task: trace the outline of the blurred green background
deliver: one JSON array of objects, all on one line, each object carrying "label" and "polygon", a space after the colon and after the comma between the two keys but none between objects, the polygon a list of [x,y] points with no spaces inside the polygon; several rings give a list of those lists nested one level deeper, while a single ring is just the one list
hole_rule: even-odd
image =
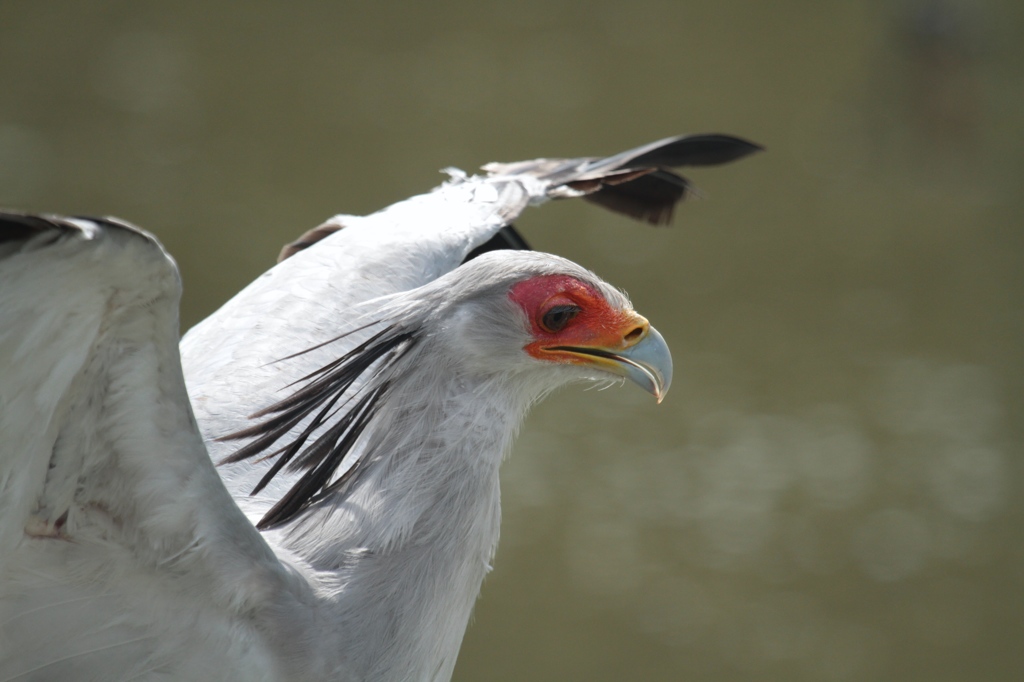
[{"label": "blurred green background", "polygon": [[185,282],[183,326],[196,322],[271,264],[280,245],[337,212],[367,213],[439,183],[438,168],[538,157],[605,154],[681,132],[731,132],[765,144],[768,152],[731,166],[692,172],[704,197],[681,208],[672,229],[650,229],[576,201],[548,206],[525,216],[519,226],[535,247],[573,258],[625,289],[673,346],[677,367],[674,391],[659,408],[638,390],[563,391],[535,410],[503,474],[504,538],[459,659],[456,680],[1024,680],[1024,548],[1021,447],[1024,394],[1024,229],[1024,5],[1017,0],[888,2],[564,1],[388,3],[0,1],[0,204],[27,209],[122,216],[155,232],[179,261]]}]

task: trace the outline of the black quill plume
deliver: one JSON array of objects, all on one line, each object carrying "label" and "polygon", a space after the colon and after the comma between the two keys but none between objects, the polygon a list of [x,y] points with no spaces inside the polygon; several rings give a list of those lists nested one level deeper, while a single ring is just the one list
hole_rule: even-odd
[{"label": "black quill plume", "polygon": [[[415,346],[418,338],[414,332],[395,332],[394,326],[388,326],[342,356],[294,383],[309,382],[288,397],[252,415],[254,419],[268,417],[253,426],[217,439],[221,441],[256,438],[218,464],[233,463],[252,458],[277,459],[250,494],[256,495],[287,465],[291,471],[307,470],[304,474],[256,525],[261,530],[280,526],[293,519],[308,507],[341,488],[361,469],[363,462],[357,461],[340,477],[332,482],[333,477],[377,412],[390,387],[390,383],[384,376],[385,370]],[[289,442],[276,449],[270,449],[297,425],[308,417],[313,417],[303,430]],[[343,338],[346,334],[297,354],[303,354]],[[348,391],[358,379],[365,376],[365,382],[354,392]]]}]

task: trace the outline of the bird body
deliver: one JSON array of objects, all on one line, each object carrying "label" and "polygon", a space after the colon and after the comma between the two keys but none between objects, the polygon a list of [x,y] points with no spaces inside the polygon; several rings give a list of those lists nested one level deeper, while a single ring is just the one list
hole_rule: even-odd
[{"label": "bird body", "polygon": [[173,262],[152,236],[116,220],[0,214],[0,360],[5,368],[0,391],[0,680],[449,680],[468,619],[497,544],[500,521],[498,470],[531,403],[567,381],[629,379],[661,398],[672,376],[666,345],[621,293],[578,265],[545,253],[497,251],[464,261],[494,240],[527,205],[555,197],[585,195],[623,212],[658,218],[680,198],[686,182],[662,168],[687,153],[705,164],[736,158],[756,148],[730,137],[677,138],[608,159],[529,162],[494,168],[488,177],[457,176],[437,190],[365,217],[339,216],[286,249],[284,260],[186,335],[177,348],[178,275]]}]

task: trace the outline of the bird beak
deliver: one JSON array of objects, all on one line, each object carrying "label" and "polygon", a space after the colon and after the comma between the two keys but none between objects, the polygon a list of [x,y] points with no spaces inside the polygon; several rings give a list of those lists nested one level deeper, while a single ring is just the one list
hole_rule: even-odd
[{"label": "bird beak", "polygon": [[603,370],[630,380],[654,396],[659,404],[669,390],[672,377],[672,361],[670,351],[662,335],[643,318],[637,315],[638,321],[642,321],[643,332],[635,337],[631,334],[614,345],[618,347],[600,346],[561,346],[548,349],[574,355]]},{"label": "bird beak", "polygon": [[673,368],[671,354],[667,344],[662,336],[654,327],[648,326],[647,333],[637,344],[617,353],[612,353],[609,357],[615,364],[610,370],[629,379],[654,396],[659,404],[670,389]]}]

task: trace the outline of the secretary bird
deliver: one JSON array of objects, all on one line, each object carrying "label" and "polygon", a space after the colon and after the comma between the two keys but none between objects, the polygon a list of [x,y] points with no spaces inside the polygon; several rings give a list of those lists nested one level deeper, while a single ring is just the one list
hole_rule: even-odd
[{"label": "secretary bird", "polygon": [[575,381],[631,380],[661,401],[671,382],[672,364],[666,343],[618,290],[569,260],[528,250],[510,224],[529,204],[575,196],[652,223],[664,223],[690,186],[669,167],[713,165],[741,158],[759,147],[724,134],[670,138],[611,157],[490,164],[479,177],[453,171],[445,185],[366,217],[337,216],[283,249],[280,262],[178,341],[179,276],[173,261],[152,235],[119,220],[0,212],[0,682],[58,680],[449,681],[471,610],[496,547],[500,518],[498,470],[530,405],[558,386]]}]

